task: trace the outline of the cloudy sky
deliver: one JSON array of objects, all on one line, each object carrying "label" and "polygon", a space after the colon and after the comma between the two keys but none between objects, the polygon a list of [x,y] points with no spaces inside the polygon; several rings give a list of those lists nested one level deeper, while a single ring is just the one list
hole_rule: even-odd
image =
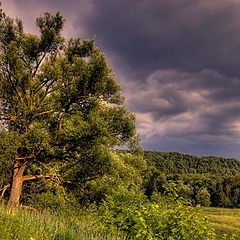
[{"label": "cloudy sky", "polygon": [[142,139],[142,146],[148,150],[171,151],[204,155],[214,155],[240,158],[240,0],[112,0],[2,0],[2,7],[9,16],[23,18],[26,31],[37,31],[34,24],[35,18],[47,11],[55,12],[59,11],[66,17],[64,36],[69,37],[91,38],[95,34],[97,43],[106,54],[111,66],[122,86],[128,108],[136,114],[138,131]]}]

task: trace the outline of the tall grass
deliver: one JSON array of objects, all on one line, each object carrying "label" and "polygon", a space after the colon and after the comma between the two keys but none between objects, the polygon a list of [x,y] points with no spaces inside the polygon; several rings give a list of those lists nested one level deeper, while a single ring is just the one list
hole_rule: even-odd
[{"label": "tall grass", "polygon": [[235,238],[232,237],[232,239],[240,239],[240,209],[236,209],[218,208],[212,208],[208,207],[210,208],[202,208],[202,213],[206,216],[208,217],[209,223],[216,231],[219,237],[224,235],[224,234],[229,236],[229,238],[227,237],[225,238],[230,240],[230,236],[235,235]]},{"label": "tall grass", "polygon": [[[114,235],[103,233],[95,222],[95,217],[88,211],[83,210],[73,214],[69,213],[62,213],[38,212],[25,209],[23,210],[10,210],[4,206],[0,206],[0,240],[79,240],[120,240],[127,239],[118,235]],[[207,208],[202,208],[202,214],[208,217],[210,225],[216,230],[217,235],[217,239],[240,239],[240,209]]]},{"label": "tall grass", "polygon": [[77,217],[55,214],[34,212],[27,210],[10,210],[2,206],[0,209],[0,239],[3,240],[70,240],[109,240],[125,239],[118,236],[108,235],[99,231],[97,227],[93,225],[88,220],[84,221],[83,217],[79,217],[79,222]]}]

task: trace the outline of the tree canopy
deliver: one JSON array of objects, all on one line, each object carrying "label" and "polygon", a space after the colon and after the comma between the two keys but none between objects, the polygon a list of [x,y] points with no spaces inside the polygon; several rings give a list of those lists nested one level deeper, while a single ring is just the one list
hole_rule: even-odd
[{"label": "tree canopy", "polygon": [[78,38],[67,40],[61,35],[65,20],[59,13],[54,14],[46,13],[35,21],[40,31],[39,35],[24,32],[22,21],[18,19],[14,20],[1,11],[0,18],[0,119],[1,123],[0,134],[0,157],[2,168],[1,177],[4,181],[6,186],[12,186],[8,205],[13,206],[18,205],[24,181],[42,178],[56,178],[82,182],[102,176],[111,168],[111,162],[112,152],[117,148],[133,148],[138,146],[135,125],[134,115],[128,111],[124,105],[124,99],[121,93],[121,88],[108,64],[102,51],[95,44],[94,39],[84,40]]}]

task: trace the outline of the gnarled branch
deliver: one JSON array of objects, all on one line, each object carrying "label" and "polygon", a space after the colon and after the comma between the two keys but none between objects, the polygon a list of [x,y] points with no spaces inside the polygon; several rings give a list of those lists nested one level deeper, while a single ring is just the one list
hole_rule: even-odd
[{"label": "gnarled branch", "polygon": [[1,195],[1,200],[4,196],[5,192],[8,188],[10,188],[11,185],[9,183],[5,185],[5,187],[4,185],[2,189],[0,189],[0,192],[2,192]]},{"label": "gnarled branch", "polygon": [[42,174],[38,175],[27,175],[23,176],[23,181],[27,181],[34,180],[42,178],[49,179],[50,178],[57,177],[54,175],[49,175]]}]

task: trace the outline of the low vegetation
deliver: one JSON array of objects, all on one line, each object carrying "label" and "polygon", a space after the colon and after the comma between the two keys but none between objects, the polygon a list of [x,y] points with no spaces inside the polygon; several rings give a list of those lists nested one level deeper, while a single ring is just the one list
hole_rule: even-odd
[{"label": "low vegetation", "polygon": [[202,208],[202,213],[203,215],[208,217],[209,223],[209,225],[215,229],[218,236],[226,235],[228,236],[232,236],[230,235],[236,236],[236,239],[240,239],[240,209],[236,209],[218,208]]},{"label": "low vegetation", "polygon": [[90,209],[75,209],[75,212],[67,211],[38,211],[35,209],[9,209],[3,206],[0,209],[0,239],[9,240],[49,240],[53,239],[56,240],[101,240],[146,239],[166,239],[227,240],[235,240],[240,239],[240,227],[239,223],[240,217],[240,209],[235,209],[213,208],[193,207],[185,200],[181,198],[176,199],[176,195],[160,196],[155,195],[153,199],[149,202],[143,194],[142,196],[131,191],[118,190],[115,195],[109,196],[103,204],[99,207],[94,206]]},{"label": "low vegetation", "polygon": [[42,213],[27,209],[20,210],[18,209],[10,210],[2,206],[0,209],[0,239],[7,240],[79,240],[119,240],[125,238],[118,236],[117,232],[114,234],[108,234],[100,231],[96,225],[93,225],[93,220],[83,212],[79,212],[78,218],[76,212],[75,214],[67,215],[62,212],[60,213],[50,214],[52,213],[46,211]]},{"label": "low vegetation", "polygon": [[209,226],[206,218],[198,213],[199,209],[198,207],[193,207],[184,199],[178,196],[176,192],[175,184],[172,183],[165,186],[166,190],[168,193],[166,197],[155,195],[151,200],[147,200],[145,197],[130,191],[118,191],[114,196],[109,196],[99,209],[99,215],[101,224],[107,232],[116,232],[117,230],[121,232],[129,238],[142,240],[173,239],[179,240],[186,239],[200,240],[207,239],[212,240],[216,237],[214,230]]}]

